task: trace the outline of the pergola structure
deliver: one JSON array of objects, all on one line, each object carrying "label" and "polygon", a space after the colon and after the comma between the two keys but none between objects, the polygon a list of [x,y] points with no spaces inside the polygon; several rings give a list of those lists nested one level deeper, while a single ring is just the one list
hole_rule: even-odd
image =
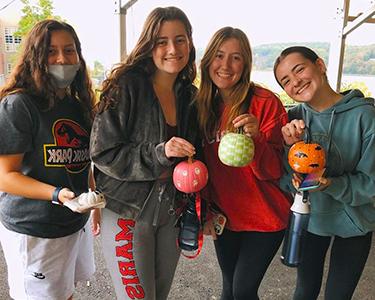
[{"label": "pergola structure", "polygon": [[[345,48],[346,37],[352,32],[364,23],[375,23],[375,0],[371,0],[368,9],[360,13],[356,16],[352,16],[349,14],[350,4],[351,0],[342,0],[342,7],[337,7],[337,34],[334,40],[331,41],[330,45],[328,73],[330,82],[336,89],[338,91],[340,90]],[[126,41],[126,18],[127,10],[135,4],[139,0],[115,0],[115,13],[118,15],[120,48],[120,57],[122,61],[127,54]]]},{"label": "pergola structure", "polygon": [[120,57],[121,61],[123,61],[127,54],[126,39],[127,35],[126,24],[126,16],[128,9],[132,7],[138,0],[128,0],[124,1],[120,0],[116,0],[114,1],[115,9],[115,14],[118,15],[119,34],[120,48]]},{"label": "pergola structure", "polygon": [[367,10],[360,13],[356,16],[349,15],[350,4],[351,0],[343,0],[343,7],[338,8],[337,13],[338,14],[337,21],[337,34],[335,39],[331,41],[330,46],[328,72],[329,79],[333,86],[338,91],[340,90],[343,65],[345,49],[345,45],[346,37],[361,25],[365,23],[375,23],[375,18],[372,17],[375,15],[375,1],[372,0]]}]

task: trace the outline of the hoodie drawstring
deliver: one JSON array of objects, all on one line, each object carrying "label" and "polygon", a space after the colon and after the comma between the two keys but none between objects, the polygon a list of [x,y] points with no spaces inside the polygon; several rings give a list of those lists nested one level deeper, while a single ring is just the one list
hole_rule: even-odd
[{"label": "hoodie drawstring", "polygon": [[335,114],[335,109],[333,109],[331,113],[331,117],[329,125],[328,134],[328,138],[327,153],[327,159],[330,151],[332,140],[332,135],[334,126]]}]

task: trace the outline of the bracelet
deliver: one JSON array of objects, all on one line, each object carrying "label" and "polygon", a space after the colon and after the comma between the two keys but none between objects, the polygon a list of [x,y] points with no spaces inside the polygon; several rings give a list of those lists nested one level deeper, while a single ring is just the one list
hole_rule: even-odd
[{"label": "bracelet", "polygon": [[58,196],[59,194],[59,193],[63,188],[64,187],[56,187],[53,193],[51,202],[53,203],[51,204],[62,205],[64,204],[59,200]]}]

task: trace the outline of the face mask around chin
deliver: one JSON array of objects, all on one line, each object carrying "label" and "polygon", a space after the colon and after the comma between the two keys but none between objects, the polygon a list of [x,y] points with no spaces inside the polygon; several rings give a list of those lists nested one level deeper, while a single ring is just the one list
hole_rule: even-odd
[{"label": "face mask around chin", "polygon": [[55,84],[57,88],[65,88],[69,86],[73,81],[76,75],[76,74],[80,67],[80,64],[76,64],[74,65],[49,65],[48,67],[48,71],[49,73],[52,77]]}]

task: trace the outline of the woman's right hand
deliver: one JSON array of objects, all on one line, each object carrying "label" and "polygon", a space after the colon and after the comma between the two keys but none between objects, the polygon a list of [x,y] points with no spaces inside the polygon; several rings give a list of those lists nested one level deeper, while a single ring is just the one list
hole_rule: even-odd
[{"label": "woman's right hand", "polygon": [[191,143],[184,139],[179,137],[173,137],[165,143],[165,153],[167,157],[167,158],[178,157],[186,157],[186,156],[190,157],[194,155],[195,153],[195,148]]},{"label": "woman's right hand", "polygon": [[60,200],[63,204],[65,201],[69,201],[75,198],[75,194],[71,190],[67,188],[62,188],[58,195],[59,202]]},{"label": "woman's right hand", "polygon": [[295,119],[293,120],[282,127],[282,133],[285,144],[290,145],[291,145],[301,140],[304,133],[305,127],[305,122],[302,120]]},{"label": "woman's right hand", "polygon": [[206,235],[211,235],[214,241],[215,240],[217,239],[217,237],[214,226],[213,222],[213,218],[211,218],[211,219],[205,222],[203,226],[203,234]]}]

